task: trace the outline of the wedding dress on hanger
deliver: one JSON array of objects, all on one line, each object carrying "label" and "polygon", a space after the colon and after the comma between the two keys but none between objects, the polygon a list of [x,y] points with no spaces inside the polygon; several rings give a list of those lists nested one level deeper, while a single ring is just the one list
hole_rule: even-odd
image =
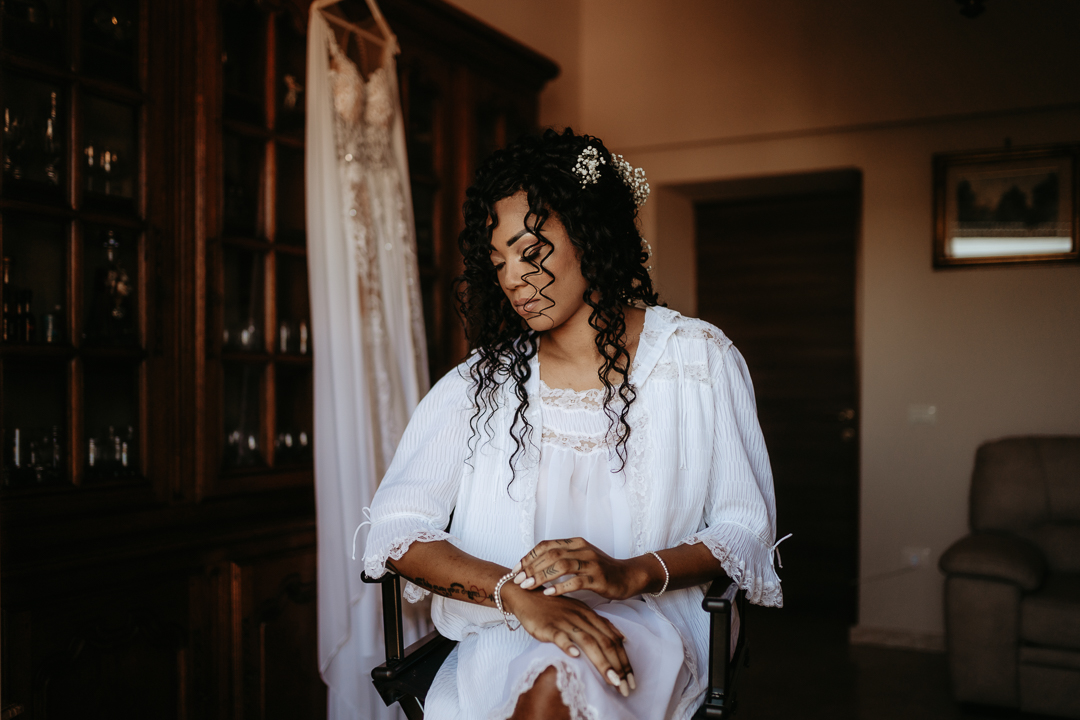
[{"label": "wedding dress on hanger", "polygon": [[[399,717],[399,710],[386,708],[370,684],[370,670],[383,659],[379,587],[364,585],[360,579],[362,563],[351,558],[350,540],[388,465],[411,414],[429,386],[412,208],[395,62],[396,42],[380,15],[375,15],[385,35],[379,67],[366,78],[340,45],[321,10],[325,2],[313,4],[309,21],[306,148],[307,215],[315,381],[315,465],[318,529],[319,672],[329,687],[328,700],[330,720]],[[409,643],[428,630],[427,607],[417,607],[405,624]]]},{"label": "wedding dress on hanger", "polygon": [[404,159],[396,154],[392,136],[394,121],[401,116],[396,94],[397,82],[392,44],[385,47],[380,67],[365,81],[358,68],[329,33],[330,83],[333,96],[335,133],[346,233],[354,247],[362,324],[363,349],[371,371],[367,380],[377,401],[377,416],[384,424],[370,427],[376,438],[376,473],[380,478],[389,464],[416,401],[405,407],[408,393],[392,392],[403,383],[420,384],[417,377],[403,377],[422,373],[424,386],[427,382],[425,342],[410,194]]}]

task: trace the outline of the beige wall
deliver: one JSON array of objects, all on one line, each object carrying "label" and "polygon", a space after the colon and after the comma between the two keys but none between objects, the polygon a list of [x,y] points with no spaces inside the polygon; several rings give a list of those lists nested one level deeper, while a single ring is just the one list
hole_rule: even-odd
[{"label": "beige wall", "polygon": [[[1072,0],[997,0],[974,22],[958,15],[956,3],[941,0],[867,3],[863,0],[773,0],[751,3],[723,0],[580,0],[577,114],[546,116],[553,124],[576,122],[645,169],[655,191],[642,220],[654,246],[657,283],[670,305],[692,313],[695,303],[692,203],[672,188],[680,184],[854,167],[863,172],[864,203],[858,284],[858,322],[861,398],[861,569],[860,624],[917,639],[942,633],[941,578],[934,563],[943,550],[966,531],[966,500],[974,450],[985,439],[1016,433],[1080,433],[1080,267],[1037,267],[932,271],[930,261],[931,204],[930,165],[932,153],[1001,146],[1007,137],[1017,146],[1080,140],[1080,55],[1074,52],[1080,26],[1080,4]],[[545,32],[530,15],[547,2],[515,2],[522,19],[516,27],[479,7],[477,15],[539,49]],[[903,546],[931,547],[931,566],[885,579],[869,579],[900,568]],[[910,404],[934,404],[940,411],[935,425],[909,425],[906,412]]]},{"label": "beige wall", "polygon": [[580,118],[580,26],[581,0],[449,0],[450,3],[524,44],[542,53],[560,65],[560,76],[546,87],[540,98],[540,125],[576,126]]}]

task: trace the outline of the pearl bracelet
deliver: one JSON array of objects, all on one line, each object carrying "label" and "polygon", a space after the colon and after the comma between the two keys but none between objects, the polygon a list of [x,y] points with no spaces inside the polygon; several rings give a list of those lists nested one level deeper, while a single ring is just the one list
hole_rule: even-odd
[{"label": "pearl bracelet", "polygon": [[504,609],[501,597],[501,590],[504,584],[516,576],[514,572],[510,572],[499,579],[493,592],[493,598],[497,608],[503,615],[503,619],[508,630],[515,631],[521,626],[519,620],[516,627],[510,625],[510,619],[513,618],[516,620],[515,616]]},{"label": "pearl bracelet", "polygon": [[670,574],[666,565],[657,553],[652,551],[648,552],[655,557],[662,567],[665,573],[665,579],[662,587],[660,591],[656,593],[649,593],[654,597],[658,598],[663,595],[667,588],[670,580]]}]

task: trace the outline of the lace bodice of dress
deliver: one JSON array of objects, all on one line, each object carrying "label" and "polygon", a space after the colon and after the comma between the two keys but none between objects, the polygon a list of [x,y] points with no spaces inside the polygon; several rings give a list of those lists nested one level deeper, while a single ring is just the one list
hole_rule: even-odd
[{"label": "lace bodice of dress", "polygon": [[553,389],[541,380],[540,385],[541,404],[544,411],[544,425],[542,433],[542,444],[569,449],[585,454],[608,449],[612,444],[609,435],[609,420],[603,409],[603,390],[576,391],[571,389]]},{"label": "lace bodice of dress", "polygon": [[384,57],[382,66],[376,70],[364,81],[358,68],[337,43],[332,34],[329,45],[331,57],[330,68],[330,81],[335,113],[336,138],[339,158],[348,162],[359,162],[369,167],[384,167],[393,162],[391,146],[391,132],[395,111],[387,64],[390,60]]}]

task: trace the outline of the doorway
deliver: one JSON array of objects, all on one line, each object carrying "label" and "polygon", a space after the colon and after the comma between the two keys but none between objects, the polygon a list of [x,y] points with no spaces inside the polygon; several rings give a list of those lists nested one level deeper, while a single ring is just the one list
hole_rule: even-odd
[{"label": "doorway", "polygon": [[727,183],[694,203],[697,260],[698,316],[720,327],[746,358],[754,385],[760,421],[772,464],[776,491],[779,535],[794,534],[781,548],[785,565],[781,574],[787,608],[855,623],[857,611],[859,453],[856,336],[856,256],[861,210],[861,174],[854,170]]}]

